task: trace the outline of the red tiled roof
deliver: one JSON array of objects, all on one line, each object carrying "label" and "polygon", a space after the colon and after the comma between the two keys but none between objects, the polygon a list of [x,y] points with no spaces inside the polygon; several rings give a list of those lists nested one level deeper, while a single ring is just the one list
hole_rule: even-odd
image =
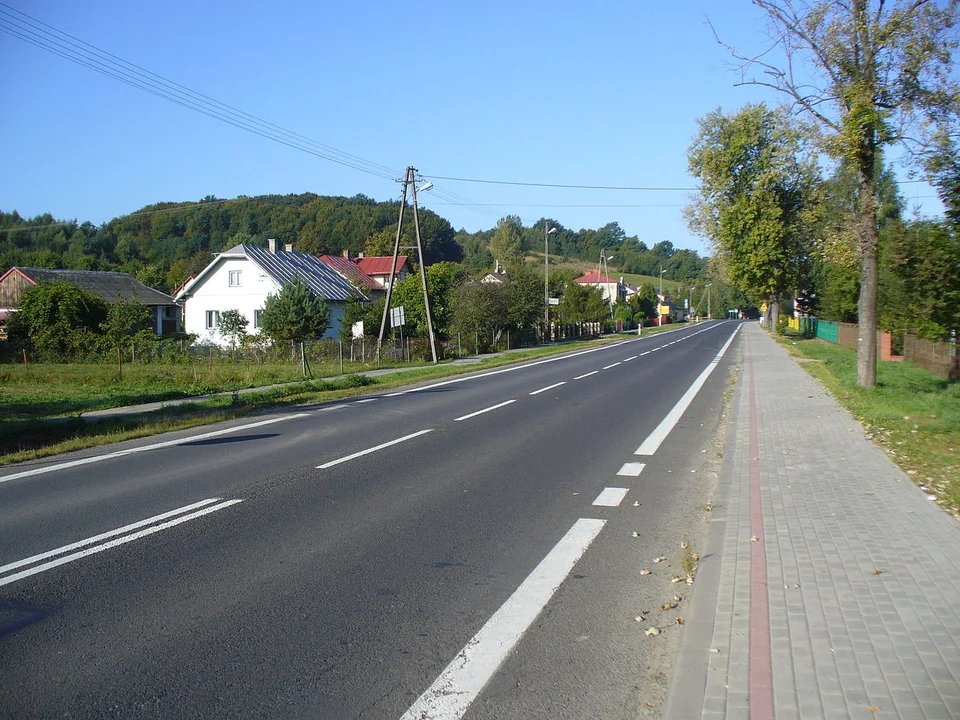
[{"label": "red tiled roof", "polygon": [[361,288],[369,290],[382,290],[381,286],[353,260],[337,255],[322,255],[318,257],[322,262],[330,267],[343,277],[353,284]]},{"label": "red tiled roof", "polygon": [[[392,256],[377,256],[373,257],[365,257],[356,261],[361,270],[371,276],[378,275],[389,276]],[[398,256],[394,274],[399,274],[406,270],[407,256]]]},{"label": "red tiled roof", "polygon": [[591,271],[576,279],[574,281],[583,284],[617,284],[618,281],[603,275],[596,271]]}]

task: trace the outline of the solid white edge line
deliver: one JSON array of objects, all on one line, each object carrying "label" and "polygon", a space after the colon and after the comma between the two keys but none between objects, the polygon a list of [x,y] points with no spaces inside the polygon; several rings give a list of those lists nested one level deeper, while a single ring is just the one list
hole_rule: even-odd
[{"label": "solid white edge line", "polygon": [[493,406],[485,408],[463,416],[454,419],[454,422],[462,421],[503,407],[516,402],[515,398]]},{"label": "solid white edge line", "polygon": [[606,366],[601,369],[606,370],[607,370],[622,364],[622,361],[620,361],[607,366]]},{"label": "solid white edge line", "polygon": [[636,477],[640,475],[645,467],[645,463],[629,462],[623,465],[616,475],[621,476],[625,476]]},{"label": "solid white edge line", "polygon": [[599,371],[595,370],[596,371],[589,372],[579,376],[574,377],[573,379],[576,380],[582,379],[599,373]]},{"label": "solid white edge line", "polygon": [[0,575],[22,566],[33,564],[42,560],[74,550],[115,536],[120,535],[174,516],[188,512],[220,501],[222,498],[211,498],[188,505],[109,531],[42,553],[4,565],[0,567]]},{"label": "solid white edge line", "polygon": [[0,578],[0,586],[6,585],[21,579],[74,561],[121,545],[147,536],[182,523],[211,513],[242,502],[242,498],[227,501],[169,521],[110,541],[51,561],[2,578]]},{"label": "solid white edge line", "polygon": [[597,497],[591,504],[595,506],[612,507],[618,507],[625,497],[629,490],[628,488],[610,487],[606,487]]},{"label": "solid white edge line", "polygon": [[435,681],[402,716],[401,720],[421,720],[428,718],[455,720],[461,718],[480,692],[514,648],[604,526],[605,520],[580,518],[508,599],[456,656]]},{"label": "solid white edge line", "polygon": [[143,452],[175,446],[245,430],[293,419],[309,416],[309,413],[298,413],[284,416],[187,437],[128,449],[56,464],[12,474],[0,477],[0,483],[94,463],[109,459],[121,457]]},{"label": "solid white edge line", "polygon": [[635,451],[634,455],[653,455],[675,426],[694,398],[718,364],[742,326],[738,325],[718,353],[688,389],[667,415]]},{"label": "solid white edge line", "polygon": [[432,431],[432,429],[425,429],[367,449],[352,454],[317,466],[316,469],[325,469],[357,458],[380,450],[423,435]]},{"label": "solid white edge line", "polygon": [[365,399],[358,400],[353,403],[354,404],[361,404],[373,402],[377,399],[375,398],[367,398]]},{"label": "solid white edge line", "polygon": [[562,381],[552,385],[539,389],[529,393],[529,395],[533,396],[550,390],[561,386],[566,384],[566,381]]}]

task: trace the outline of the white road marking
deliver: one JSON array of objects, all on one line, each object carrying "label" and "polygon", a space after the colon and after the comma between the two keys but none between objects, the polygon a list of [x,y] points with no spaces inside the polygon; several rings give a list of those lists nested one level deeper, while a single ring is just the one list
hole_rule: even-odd
[{"label": "white road marking", "polygon": [[404,714],[400,720],[422,720],[426,718],[453,720],[461,718],[531,625],[604,526],[605,520],[580,518],[511,596],[466,645],[434,682]]},{"label": "white road marking", "polygon": [[552,385],[539,389],[529,393],[531,396],[539,394],[561,386],[566,384],[566,381],[562,381]]},{"label": "white road marking", "polygon": [[0,477],[0,483],[31,476],[38,475],[94,463],[105,460],[163,448],[186,444],[210,438],[268,425],[297,418],[308,417],[310,413],[297,413],[284,416],[187,437],[85,458],[33,469]]},{"label": "white road marking", "polygon": [[599,373],[599,371],[594,370],[596,371],[589,372],[575,377],[574,380],[577,380],[585,378]]},{"label": "white road marking", "polygon": [[629,488],[610,487],[606,487],[592,503],[595,506],[614,507],[618,507],[629,491]]},{"label": "white road marking", "polygon": [[36,555],[4,565],[0,567],[0,575],[4,574],[19,567],[32,564],[109,538],[117,536],[180,514],[186,513],[219,501],[222,498],[210,498],[133,523],[113,530]]},{"label": "white road marking", "polygon": [[361,404],[373,402],[377,399],[375,398],[367,398],[365,399],[358,400],[353,403],[354,404]]},{"label": "white road marking", "polygon": [[0,586],[6,585],[16,581],[103,551],[128,543],[182,523],[217,511],[244,501],[237,499],[222,502],[160,524],[109,541],[100,545],[95,546],[7,576],[0,579]]},{"label": "white road marking", "polygon": [[628,362],[638,358],[636,357],[639,357],[635,355],[627,358],[625,358],[623,362]]},{"label": "white road marking", "polygon": [[646,351],[640,354],[641,357],[646,355],[650,354],[651,351]]},{"label": "white road marking", "polygon": [[619,365],[623,363],[620,361],[604,367],[601,369],[605,370],[610,369]]},{"label": "white road marking", "polygon": [[645,467],[645,463],[630,462],[632,463],[625,463],[617,473],[618,476],[631,476],[635,477],[641,474]]},{"label": "white road marking", "polygon": [[444,386],[516,371],[573,358],[592,353],[613,349],[635,340],[631,339],[581,351],[556,356],[509,367],[476,374],[472,374],[455,378],[421,387],[417,387],[393,393],[385,397],[392,397],[411,393],[420,392]]},{"label": "white road marking", "polygon": [[325,469],[360,457],[423,435],[432,431],[432,429],[425,429],[367,449],[352,454],[323,464],[315,467],[317,469]]},{"label": "white road marking", "polygon": [[696,395],[717,366],[741,327],[739,324],[715,357],[689,388],[667,415],[635,452],[635,455],[653,455],[680,419]]},{"label": "white road marking", "polygon": [[454,419],[454,422],[461,421],[492,411],[516,402],[515,398],[492,406]]}]

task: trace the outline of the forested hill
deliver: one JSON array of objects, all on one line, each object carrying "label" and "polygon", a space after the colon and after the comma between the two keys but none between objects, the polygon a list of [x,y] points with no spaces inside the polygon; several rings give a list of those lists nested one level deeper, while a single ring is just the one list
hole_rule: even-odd
[{"label": "forested hill", "polygon": [[[316,254],[361,253],[388,254],[392,249],[399,208],[399,201],[379,202],[365,196],[331,197],[308,193],[237,198],[229,201],[208,197],[196,203],[158,203],[98,226],[85,222],[60,222],[48,214],[25,220],[15,212],[0,212],[0,273],[13,265],[54,268],[128,271],[150,286],[169,292],[207,265],[212,255],[240,243],[265,244],[267,237],[294,244],[295,250]],[[694,277],[704,273],[706,261],[689,250],[675,250],[669,242],[658,243],[649,249],[635,237],[627,237],[615,222],[596,230],[571,231],[550,220],[558,232],[551,235],[551,252],[595,261],[601,248],[618,251],[621,271],[657,274],[653,270],[662,263],[668,278]],[[494,231],[456,232],[448,221],[428,209],[420,209],[420,221],[426,265],[441,261],[464,262],[472,272],[486,269],[493,261],[486,247]],[[536,251],[543,248],[543,220],[529,228],[518,227],[525,250]],[[412,212],[405,213],[405,246],[413,242]]]}]

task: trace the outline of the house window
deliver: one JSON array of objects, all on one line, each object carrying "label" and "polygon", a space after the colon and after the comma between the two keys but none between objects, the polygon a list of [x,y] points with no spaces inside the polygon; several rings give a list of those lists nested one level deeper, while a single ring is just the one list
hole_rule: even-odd
[{"label": "house window", "polygon": [[229,273],[229,277],[228,282],[230,287],[237,287],[241,286],[241,270],[230,270]]},{"label": "house window", "polygon": [[261,318],[262,310],[258,309],[254,311],[254,320],[253,325],[254,329],[260,329],[260,322]]},{"label": "house window", "polygon": [[220,315],[219,311],[211,310],[206,312],[206,329],[215,329],[219,327],[219,323]]}]

